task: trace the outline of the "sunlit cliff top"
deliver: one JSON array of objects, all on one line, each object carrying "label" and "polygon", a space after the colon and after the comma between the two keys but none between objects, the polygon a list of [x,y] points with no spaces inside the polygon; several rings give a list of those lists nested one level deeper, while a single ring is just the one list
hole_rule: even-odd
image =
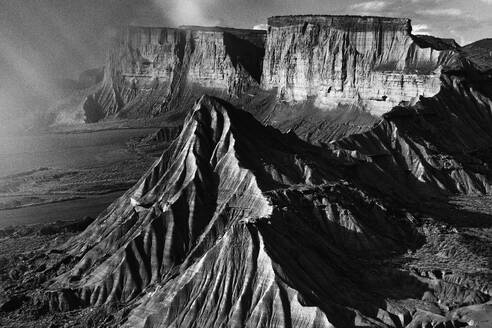
[{"label": "sunlit cliff top", "polygon": [[400,29],[409,32],[411,31],[411,20],[407,18],[396,18],[388,17],[366,16],[338,15],[289,15],[287,16],[275,16],[268,18],[268,25],[275,27],[279,27],[303,24],[306,23],[312,23],[325,25],[340,28],[352,28],[363,27],[367,28],[373,25],[378,27],[382,26],[393,29]]}]

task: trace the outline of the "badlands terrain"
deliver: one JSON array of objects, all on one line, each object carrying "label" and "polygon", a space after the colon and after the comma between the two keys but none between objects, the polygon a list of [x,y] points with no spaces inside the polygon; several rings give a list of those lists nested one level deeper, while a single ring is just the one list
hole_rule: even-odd
[{"label": "badlands terrain", "polygon": [[[21,206],[55,204],[49,211],[67,212],[60,222],[47,219],[26,221],[29,225],[2,228],[0,235],[0,327],[490,327],[492,323],[491,251],[492,239],[492,60],[490,39],[463,46],[452,40],[412,34],[411,21],[403,18],[307,15],[271,17],[266,31],[190,26],[177,28],[129,27],[122,30],[102,70],[88,72],[83,80],[41,118],[51,135],[79,135],[96,130],[104,141],[95,149],[101,156],[61,168],[54,164],[31,167],[1,178],[3,212]],[[95,207],[83,217],[73,203],[81,199]],[[81,148],[89,154],[94,141],[89,140]]]}]

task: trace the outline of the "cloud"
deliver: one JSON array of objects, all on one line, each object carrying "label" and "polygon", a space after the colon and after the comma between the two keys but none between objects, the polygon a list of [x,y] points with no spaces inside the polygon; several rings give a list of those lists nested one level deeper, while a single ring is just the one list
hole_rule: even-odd
[{"label": "cloud", "polygon": [[460,9],[456,8],[436,8],[434,9],[420,10],[416,11],[417,14],[433,16],[444,16],[455,17],[462,16],[464,12]]},{"label": "cloud", "polygon": [[426,35],[430,35],[433,33],[431,33],[428,25],[426,24],[414,24],[412,27],[412,32],[413,34]]},{"label": "cloud", "polygon": [[[0,30],[0,40],[2,40],[2,47],[0,47],[0,58],[2,59],[2,63],[5,63],[6,71],[12,71],[16,73],[15,78],[20,79],[29,89],[31,93],[35,92],[43,96],[47,96],[52,93],[49,79],[46,79],[47,72],[43,68],[43,64],[42,59],[31,46],[22,47],[16,42],[12,40]],[[21,55],[23,52],[27,52],[31,55],[27,57]],[[12,83],[3,83],[2,84],[8,85]],[[12,76],[9,82],[12,82]]]},{"label": "cloud", "polygon": [[461,34],[460,32],[454,29],[452,29],[448,32],[452,35],[459,45],[465,45],[469,43]]},{"label": "cloud", "polygon": [[259,25],[255,25],[253,28],[253,29],[258,30],[268,30],[269,25],[267,24],[257,24]]},{"label": "cloud", "polygon": [[367,1],[369,2],[365,2],[356,4],[350,6],[350,9],[360,11],[380,11],[388,7],[388,3],[384,1]]},{"label": "cloud", "polygon": [[0,0],[0,82],[0,130],[11,125],[6,119],[20,121],[38,111],[44,111],[59,98],[63,90],[60,79],[67,78],[76,78],[81,71],[102,66],[112,37],[120,26],[135,22],[164,25],[168,24],[164,15],[148,0],[135,1],[131,0],[59,0],[41,1],[37,0],[9,1]]},{"label": "cloud", "polygon": [[170,19],[173,24],[177,26],[182,25],[191,25],[212,26],[220,24],[220,20],[213,18],[211,14],[206,10],[217,1],[213,0],[152,0],[156,6],[160,8],[163,15]]}]

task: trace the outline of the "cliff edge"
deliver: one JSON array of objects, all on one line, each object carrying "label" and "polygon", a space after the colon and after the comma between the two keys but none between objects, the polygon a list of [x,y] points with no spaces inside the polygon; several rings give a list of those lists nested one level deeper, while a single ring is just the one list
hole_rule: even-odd
[{"label": "cliff edge", "polygon": [[182,125],[188,109],[204,94],[213,95],[249,112],[264,124],[271,125],[285,132],[292,131],[305,140],[312,142],[329,142],[351,135],[368,131],[396,106],[412,106],[423,97],[429,98],[438,95],[446,83],[446,71],[465,71],[470,66],[480,66],[484,71],[489,67],[486,50],[472,51],[472,47],[461,47],[453,40],[412,34],[411,20],[403,18],[352,16],[305,15],[301,16],[279,16],[268,18],[268,31],[213,27],[185,26],[178,28],[144,27],[130,27],[121,32],[117,42],[109,53],[103,81],[83,101],[73,115],[59,114],[58,122],[64,122],[72,116],[85,117],[86,123],[112,118],[121,119],[150,118],[162,125]]},{"label": "cliff edge", "polygon": [[421,96],[433,96],[439,91],[441,84],[439,80],[441,67],[451,65],[455,58],[457,48],[450,44],[438,49],[429,43],[420,42],[419,37],[411,34],[411,23],[409,19],[380,17],[339,16],[280,16],[269,18],[268,23],[270,27],[267,41],[262,83],[264,89],[278,89],[278,97],[288,102],[301,102],[313,97],[316,107],[327,109],[333,109],[343,104],[349,104],[361,107],[379,116],[402,102],[408,102]]},{"label": "cliff edge", "polygon": [[225,98],[236,96],[251,87],[259,85],[260,80],[265,38],[265,31],[243,30],[217,27],[211,28],[188,26],[177,28],[130,27],[121,33],[118,43],[111,49],[106,66],[104,82],[102,88],[86,100],[86,111],[97,111],[104,117],[113,116],[136,118],[157,116],[170,111],[179,112],[178,107],[189,107],[190,103],[186,98],[192,98],[191,103],[204,92],[216,93]]}]

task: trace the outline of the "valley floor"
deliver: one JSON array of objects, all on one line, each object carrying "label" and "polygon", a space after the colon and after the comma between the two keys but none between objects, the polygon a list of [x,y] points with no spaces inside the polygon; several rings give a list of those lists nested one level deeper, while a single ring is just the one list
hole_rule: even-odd
[{"label": "valley floor", "polygon": [[10,225],[44,223],[53,221],[78,219],[87,216],[94,217],[137,181],[156,158],[136,151],[131,146],[132,140],[143,138],[153,132],[154,128],[126,128],[114,129],[112,125],[107,126],[99,125],[90,130],[81,131],[77,130],[52,133],[1,138],[0,155],[0,227],[6,227]]},{"label": "valley floor", "polygon": [[47,315],[24,306],[10,313],[11,307],[23,303],[25,293],[29,290],[33,291],[56,272],[47,273],[43,271],[46,266],[44,254],[46,250],[55,248],[83,230],[94,218],[137,181],[154,161],[156,153],[139,152],[134,145],[156,130],[135,123],[133,128],[124,122],[110,123],[61,128],[49,133],[7,137],[0,137],[0,305],[0,327],[61,327],[65,326],[100,327],[98,320],[105,317],[92,309]]}]

